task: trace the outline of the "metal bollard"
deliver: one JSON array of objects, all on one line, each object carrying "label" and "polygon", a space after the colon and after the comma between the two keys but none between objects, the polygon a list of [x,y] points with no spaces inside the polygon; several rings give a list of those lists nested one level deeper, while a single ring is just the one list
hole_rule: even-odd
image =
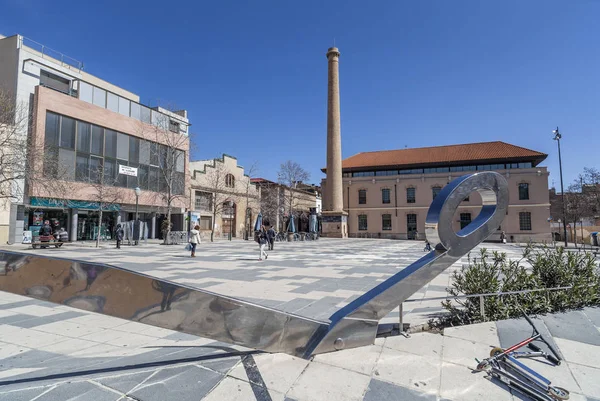
[{"label": "metal bollard", "polygon": [[484,300],[484,296],[482,295],[481,294],[479,298],[480,300],[480,313],[484,321],[486,321],[485,311]]}]

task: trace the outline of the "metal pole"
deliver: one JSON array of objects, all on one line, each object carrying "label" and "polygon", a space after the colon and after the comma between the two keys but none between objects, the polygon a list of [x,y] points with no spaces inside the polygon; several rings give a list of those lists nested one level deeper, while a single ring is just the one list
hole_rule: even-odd
[{"label": "metal pole", "polygon": [[234,220],[233,215],[234,217],[233,210],[233,205],[231,201],[230,204],[230,215],[231,217],[230,224],[229,241],[233,240],[232,239],[232,230],[234,222]]},{"label": "metal pole", "polygon": [[566,216],[566,206],[565,201],[562,168],[561,152],[560,145],[560,140],[562,136],[560,134],[557,126],[555,138],[557,141],[558,146],[559,166],[561,189],[562,210],[563,214],[563,232],[564,236],[565,248],[569,247],[568,246],[566,225],[567,221]]},{"label": "metal pole", "polygon": [[585,249],[584,235],[583,230],[583,220],[580,220],[580,224],[582,237],[581,244],[583,249]]},{"label": "metal pole", "polygon": [[136,238],[135,239],[135,245],[139,244],[138,243],[139,233],[138,220],[138,212],[139,200],[139,196],[136,191],[136,216],[134,224],[134,234],[136,226],[138,229],[138,234]]},{"label": "metal pole", "polygon": [[484,301],[484,297],[482,294],[480,297],[480,313],[482,317],[483,321],[486,321],[485,310]]}]

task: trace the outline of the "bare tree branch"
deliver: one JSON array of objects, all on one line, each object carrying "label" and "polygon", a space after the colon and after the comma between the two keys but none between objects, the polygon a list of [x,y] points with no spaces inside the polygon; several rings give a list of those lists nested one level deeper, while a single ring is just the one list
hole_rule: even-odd
[{"label": "bare tree branch", "polygon": [[284,163],[282,163],[278,172],[278,180],[280,184],[287,186],[290,190],[285,191],[283,196],[286,209],[291,216],[297,208],[297,196],[295,189],[297,184],[305,182],[310,179],[310,174],[305,170],[296,162],[295,162],[289,160]]}]

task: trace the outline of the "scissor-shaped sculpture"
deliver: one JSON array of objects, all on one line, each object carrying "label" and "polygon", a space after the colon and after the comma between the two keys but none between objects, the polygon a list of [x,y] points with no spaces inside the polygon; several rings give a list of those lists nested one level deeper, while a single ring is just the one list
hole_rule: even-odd
[{"label": "scissor-shaped sculpture", "polygon": [[[321,353],[373,344],[375,339],[379,320],[497,230],[506,214],[508,203],[508,188],[506,180],[496,172],[482,172],[457,178],[443,188],[430,206],[425,225],[427,239],[434,246],[432,251],[339,310],[330,317],[328,322],[315,320],[203,290],[167,281],[113,266],[10,252],[0,252],[5,265],[4,275],[0,275],[0,290],[28,296],[91,311],[269,352],[281,352],[305,358]],[[452,227],[453,216],[461,202],[476,190],[481,196],[483,205],[479,215],[466,227],[455,233]]]}]

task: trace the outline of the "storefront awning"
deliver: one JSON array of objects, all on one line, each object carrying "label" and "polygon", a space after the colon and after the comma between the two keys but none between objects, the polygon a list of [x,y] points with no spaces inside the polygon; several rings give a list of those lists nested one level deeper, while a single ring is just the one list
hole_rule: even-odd
[{"label": "storefront awning", "polygon": [[[62,199],[58,199],[38,197],[30,197],[30,205],[34,207],[52,207],[80,209],[95,210],[100,210],[100,202],[74,200]],[[121,205],[117,204],[112,204],[110,205],[106,205],[102,208],[104,212],[105,211],[121,211]]]}]

